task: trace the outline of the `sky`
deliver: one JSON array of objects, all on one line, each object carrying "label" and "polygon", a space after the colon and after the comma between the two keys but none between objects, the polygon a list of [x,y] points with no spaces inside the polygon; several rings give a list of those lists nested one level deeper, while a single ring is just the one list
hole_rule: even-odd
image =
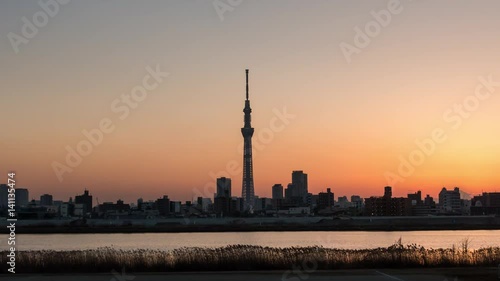
[{"label": "sky", "polygon": [[[336,196],[357,194],[365,197],[382,194],[384,185],[392,185],[395,197],[418,191],[436,197],[442,187],[457,187],[471,195],[487,191],[500,191],[500,129],[500,70],[499,1],[360,0],[356,1],[233,0],[181,1],[55,0],[27,1],[7,0],[0,2],[0,170],[0,182],[7,182],[7,171],[16,171],[17,187],[27,187],[33,200],[46,192],[63,201],[80,193],[86,188],[102,202],[122,199],[130,203],[141,197],[149,201],[166,195],[175,200],[190,200],[196,196],[212,197],[216,176],[231,176],[233,196],[241,196],[242,135],[246,67],[250,70],[250,95],[254,136],[254,171],[255,193],[261,197],[270,197],[272,184],[289,184],[292,170],[302,170],[308,174],[310,192],[317,193],[331,187]],[[84,132],[96,132],[92,143]]]}]

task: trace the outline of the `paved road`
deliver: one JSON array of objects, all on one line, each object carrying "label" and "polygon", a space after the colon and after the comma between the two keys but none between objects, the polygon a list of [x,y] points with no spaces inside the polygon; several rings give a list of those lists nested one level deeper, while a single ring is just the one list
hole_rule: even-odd
[{"label": "paved road", "polygon": [[163,281],[168,280],[191,281],[199,280],[202,281],[248,281],[252,280],[265,281],[317,281],[321,280],[338,281],[419,281],[499,281],[498,276],[498,270],[495,268],[460,268],[458,269],[415,269],[393,270],[354,270],[320,271],[311,273],[303,272],[284,272],[280,271],[266,272],[213,272],[191,273],[160,273],[138,274],[118,272],[105,274],[49,275],[44,275],[4,274],[0,275],[0,279],[12,281],[65,281],[67,280],[78,281],[90,280],[95,281]]}]

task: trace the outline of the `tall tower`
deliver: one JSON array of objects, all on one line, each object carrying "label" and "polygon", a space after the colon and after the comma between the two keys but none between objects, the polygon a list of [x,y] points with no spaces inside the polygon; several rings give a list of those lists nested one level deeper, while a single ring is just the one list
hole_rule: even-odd
[{"label": "tall tower", "polygon": [[244,202],[244,206],[245,210],[253,210],[254,202],[254,196],[253,166],[252,159],[252,137],[255,129],[251,127],[251,111],[250,104],[249,95],[248,76],[250,70],[246,69],[246,95],[245,106],[243,110],[244,114],[244,126],[241,130],[244,140],[243,168],[242,193],[242,197]]}]

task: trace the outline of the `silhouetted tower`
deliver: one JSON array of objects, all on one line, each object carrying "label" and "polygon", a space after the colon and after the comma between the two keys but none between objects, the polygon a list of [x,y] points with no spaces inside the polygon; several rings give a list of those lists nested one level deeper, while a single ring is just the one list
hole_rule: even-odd
[{"label": "silhouetted tower", "polygon": [[392,196],[392,187],[388,186],[387,185],[384,189],[384,197],[389,198],[393,197]]},{"label": "silhouetted tower", "polygon": [[243,168],[242,195],[244,206],[246,210],[253,210],[254,202],[254,187],[253,174],[252,151],[252,137],[255,129],[251,127],[251,111],[249,97],[248,76],[250,70],[246,69],[246,96],[244,112],[244,126],[241,130],[244,140]]}]

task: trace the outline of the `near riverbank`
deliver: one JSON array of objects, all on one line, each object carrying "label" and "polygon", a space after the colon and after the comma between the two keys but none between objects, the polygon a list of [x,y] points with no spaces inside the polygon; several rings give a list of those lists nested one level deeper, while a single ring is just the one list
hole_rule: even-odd
[{"label": "near riverbank", "polygon": [[[461,245],[447,249],[428,249],[415,245],[404,245],[399,242],[389,247],[383,248],[356,250],[337,249],[318,247],[293,247],[283,248],[237,245],[215,248],[184,248],[172,250],[117,250],[110,248],[102,248],[95,250],[55,251],[46,250],[40,251],[21,251],[17,253],[17,273],[88,273],[107,272],[124,270],[128,272],[172,272],[205,271],[240,271],[285,270],[299,269],[309,273],[321,270],[362,269],[399,268],[438,268],[461,267],[497,267],[500,263],[500,247],[493,247],[470,250],[466,239]],[[0,262],[6,264],[6,251],[0,253]]]}]

